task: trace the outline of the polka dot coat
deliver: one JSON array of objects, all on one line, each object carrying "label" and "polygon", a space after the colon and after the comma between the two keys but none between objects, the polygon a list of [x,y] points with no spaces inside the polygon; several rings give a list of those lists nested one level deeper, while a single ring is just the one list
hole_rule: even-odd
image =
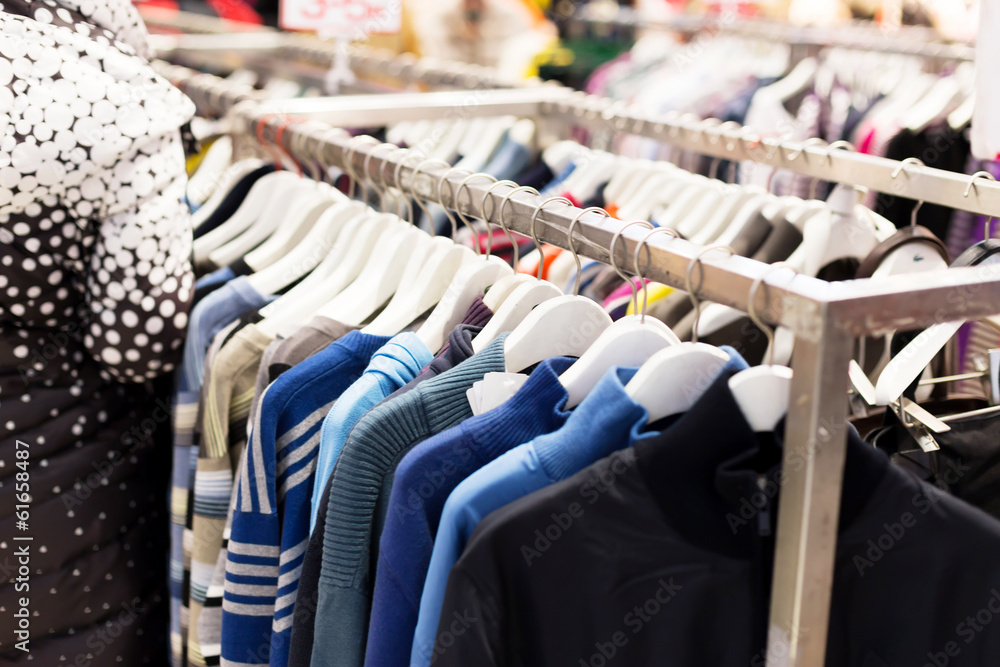
[{"label": "polka dot coat", "polygon": [[[31,634],[30,652],[17,651],[13,623],[0,623],[0,663],[42,665],[167,665],[166,580],[167,543],[166,480],[169,464],[169,407],[154,390],[178,360],[193,286],[190,221],[184,202],[184,156],[178,129],[194,112],[189,100],[154,73],[146,61],[145,31],[128,0],[0,0],[0,499],[0,617],[9,618],[26,592],[15,590],[17,535],[31,535],[29,606]],[[15,512],[19,448],[29,451],[30,516],[27,531],[18,530]]]}]

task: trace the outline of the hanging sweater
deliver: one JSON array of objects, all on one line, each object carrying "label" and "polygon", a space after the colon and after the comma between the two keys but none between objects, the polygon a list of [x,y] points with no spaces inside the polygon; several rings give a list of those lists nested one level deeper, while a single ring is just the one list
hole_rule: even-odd
[{"label": "hanging sweater", "polygon": [[320,580],[312,663],[314,667],[362,667],[374,578],[371,569],[371,554],[376,553],[395,469],[402,457],[417,444],[473,415],[465,392],[488,372],[499,372],[505,368],[503,346],[507,335],[501,335],[482,351],[437,377],[422,382],[409,392],[374,409],[357,424],[342,452],[332,477]]},{"label": "hanging sweater", "polygon": [[[269,665],[272,648],[281,649],[280,641],[287,643],[283,625],[277,621],[287,609],[289,628],[300,568],[308,536],[309,505],[321,421],[343,391],[361,375],[373,354],[391,339],[353,331],[284,374],[266,389],[253,428],[240,476],[228,550],[223,606],[221,655],[224,664]],[[277,632],[272,639],[272,621]]]},{"label": "hanging sweater", "polygon": [[402,460],[395,475],[386,522],[381,537],[365,663],[366,667],[391,667],[408,664],[421,596],[442,509],[449,494],[465,478],[505,452],[542,434],[554,431],[563,425],[570,413],[563,408],[568,394],[558,378],[574,361],[568,357],[557,357],[540,363],[513,397],[495,409],[469,419],[414,447]]},{"label": "hanging sweater", "polygon": [[[625,386],[637,369],[617,368],[610,370],[576,408],[562,428],[509,451],[469,477],[452,492],[445,504],[421,598],[419,614],[411,655],[411,665],[429,666],[432,661],[436,634],[449,574],[479,522],[491,512],[515,500],[570,476],[603,457],[656,435],[658,431],[646,428],[647,411],[626,393]],[[748,366],[735,351],[729,349],[731,359],[722,372],[731,374]]]},{"label": "hanging sweater", "polygon": [[401,386],[412,380],[415,375],[432,360],[432,354],[416,334],[407,332],[398,335],[376,353],[360,378],[346,390],[327,415],[322,425],[313,490],[310,519],[310,533],[314,526],[322,492],[351,430],[360,418],[378,403]]}]

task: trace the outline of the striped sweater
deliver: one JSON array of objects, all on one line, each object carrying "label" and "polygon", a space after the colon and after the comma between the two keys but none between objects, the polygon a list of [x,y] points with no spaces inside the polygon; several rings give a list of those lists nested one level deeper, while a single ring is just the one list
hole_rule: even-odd
[{"label": "striped sweater", "polygon": [[394,471],[402,457],[413,447],[425,439],[459,423],[472,415],[466,391],[487,373],[503,371],[505,367],[504,350],[505,332],[480,352],[440,375],[420,383],[411,391],[379,405],[358,422],[345,444],[332,475],[323,543],[323,555],[318,594],[312,662],[313,667],[362,667],[374,582],[370,556],[378,552],[378,541],[388,504]]},{"label": "striped sweater", "polygon": [[[302,561],[308,540],[312,485],[322,421],[340,395],[361,376],[373,355],[391,339],[353,331],[311,358],[286,372],[267,388],[256,415],[247,452],[240,474],[228,548],[223,602],[222,665],[245,667],[251,665],[282,665],[287,662],[288,642]],[[419,371],[419,364],[408,355],[412,375]]]},{"label": "striped sweater", "polygon": [[174,435],[173,480],[171,494],[171,552],[170,575],[171,607],[171,638],[174,666],[181,667],[187,664],[186,648],[188,625],[187,601],[190,566],[190,539],[191,510],[189,500],[194,478],[197,452],[194,433],[198,414],[199,397],[204,376],[204,359],[213,337],[246,310],[266,304],[270,298],[260,294],[244,278],[233,280],[207,296],[192,309],[189,319],[188,337],[185,343],[184,359],[179,371],[172,419]]}]

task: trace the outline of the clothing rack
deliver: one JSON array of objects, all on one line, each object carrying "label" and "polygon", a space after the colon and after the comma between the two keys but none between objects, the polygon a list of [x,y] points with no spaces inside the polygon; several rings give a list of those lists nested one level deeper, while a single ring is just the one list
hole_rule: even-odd
[{"label": "clothing rack", "polygon": [[[1000,271],[992,267],[959,268],[937,273],[832,283],[805,276],[772,273],[773,267],[746,258],[705,253],[705,249],[682,240],[657,237],[648,244],[651,261],[644,277],[683,289],[693,261],[701,266],[698,296],[747,312],[753,307],[771,322],[789,328],[795,335],[794,375],[783,456],[786,482],[781,492],[766,664],[817,667],[824,664],[840,499],[847,440],[848,372],[855,337],[923,327],[940,321],[980,318],[1000,311]],[[468,216],[480,217],[480,201],[488,223],[528,235],[535,212],[537,236],[545,242],[569,249],[568,228],[578,218],[571,247],[581,255],[610,264],[610,242],[623,226],[618,221],[568,206],[538,211],[542,199],[520,191],[503,202],[507,193],[482,180],[449,175],[443,166],[417,170],[413,160],[379,146],[351,140],[350,136],[313,120],[289,124],[251,102],[236,109],[236,116],[246,133],[274,143],[280,130],[284,137],[282,145],[301,158],[341,168],[367,181],[384,184],[415,196],[434,199],[444,179],[451,189],[443,204]],[[370,112],[358,108],[331,111],[339,121],[371,122]],[[623,230],[620,243],[629,258],[644,234],[637,230]],[[766,278],[766,289],[752,290],[755,281]],[[397,119],[410,117],[404,106]]]},{"label": "clothing rack", "polygon": [[587,5],[575,13],[571,20],[578,24],[633,29],[648,29],[678,32],[686,35],[707,34],[726,34],[786,44],[804,54],[813,53],[823,48],[833,47],[854,50],[916,56],[924,59],[941,62],[974,61],[975,47],[968,44],[943,42],[932,29],[906,26],[887,31],[874,26],[860,25],[839,26],[831,28],[807,27],[757,19],[740,19],[727,14],[706,17],[681,15],[662,20],[645,20],[633,8],[621,7],[612,16],[593,9],[593,5]]},{"label": "clothing rack", "polygon": [[[682,289],[696,256],[700,268],[699,297],[749,312],[752,285],[767,274],[766,287],[754,291],[754,308],[770,322],[790,329],[796,337],[791,409],[787,419],[784,460],[788,472],[780,501],[767,664],[818,667],[824,663],[846,439],[848,368],[855,337],[923,327],[940,321],[980,318],[998,313],[1000,298],[1000,270],[989,266],[950,269],[944,272],[834,283],[777,271],[755,260],[709,252],[688,242],[660,236],[647,243],[650,261],[642,276]],[[471,94],[490,97],[487,104],[467,104],[470,93],[447,92],[407,95],[301,99],[279,103],[244,102],[233,111],[237,126],[252,137],[273,143],[282,132],[282,145],[298,158],[334,166],[421,198],[436,199],[439,186],[448,181],[443,204],[475,218],[486,212],[486,222],[528,235],[535,212],[538,239],[568,249],[567,230],[581,210],[566,206],[538,209],[542,200],[522,191],[503,202],[507,189],[491,187],[484,179],[465,179],[433,165],[419,170],[411,156],[352,140],[348,134],[331,130],[331,124],[349,127],[420,118],[440,118],[443,109],[461,108],[470,115],[494,115],[508,102],[505,112],[531,115],[565,125],[567,120],[594,128],[643,135],[716,157],[754,160],[830,180],[847,182],[986,214],[1000,212],[1000,186],[940,170],[810,145],[786,144],[717,125],[629,115],[622,105],[604,99],[583,97],[558,89],[479,91]],[[610,264],[609,247],[622,223],[595,213],[585,213],[574,227],[573,249],[583,256]],[[634,253],[643,232],[625,229],[618,245],[618,258]],[[276,111],[310,120],[292,123]],[[187,85],[196,88],[208,85],[204,77]]]}]

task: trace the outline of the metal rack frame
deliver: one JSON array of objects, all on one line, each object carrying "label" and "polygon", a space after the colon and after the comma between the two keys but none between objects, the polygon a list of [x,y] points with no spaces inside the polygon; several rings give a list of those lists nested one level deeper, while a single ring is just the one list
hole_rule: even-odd
[{"label": "metal rack frame", "polygon": [[[1000,312],[1000,268],[993,266],[950,269],[944,272],[830,283],[803,275],[768,274],[764,289],[752,290],[754,282],[765,277],[772,267],[746,258],[710,253],[688,242],[660,236],[649,240],[650,263],[644,277],[684,289],[688,269],[697,258],[701,269],[699,296],[747,312],[753,295],[755,310],[772,323],[788,327],[796,337],[791,407],[786,423],[784,461],[788,472],[780,500],[767,658],[768,666],[821,667],[825,657],[846,439],[848,368],[854,337],[925,327],[941,321],[980,318]],[[525,192],[514,193],[503,205],[506,192],[475,179],[468,181],[434,165],[418,170],[413,159],[353,139],[330,126],[331,121],[347,126],[372,125],[376,113],[380,122],[439,116],[461,100],[462,93],[430,93],[417,96],[377,96],[295,100],[278,103],[244,102],[232,111],[236,125],[249,135],[273,142],[281,129],[285,147],[301,157],[344,169],[415,196],[437,199],[437,192],[450,192],[446,205],[472,217],[480,217],[480,201],[489,223],[527,234],[533,217],[537,218],[537,236],[544,242],[568,248],[567,230],[581,210],[571,207],[538,210],[542,200]],[[493,91],[490,104],[468,106],[470,116],[512,112],[653,137],[702,153],[734,159],[753,159],[829,180],[847,182],[986,214],[1000,212],[1000,185],[980,180],[970,187],[969,178],[943,171],[821,147],[782,143],[719,126],[631,116],[613,102],[582,98],[554,89],[537,98],[542,91]],[[586,213],[576,223],[573,244],[579,254],[608,263],[611,240],[622,224],[595,213]],[[638,230],[625,230],[619,242],[632,254],[643,236]],[[312,119],[290,124],[276,112]]]}]

